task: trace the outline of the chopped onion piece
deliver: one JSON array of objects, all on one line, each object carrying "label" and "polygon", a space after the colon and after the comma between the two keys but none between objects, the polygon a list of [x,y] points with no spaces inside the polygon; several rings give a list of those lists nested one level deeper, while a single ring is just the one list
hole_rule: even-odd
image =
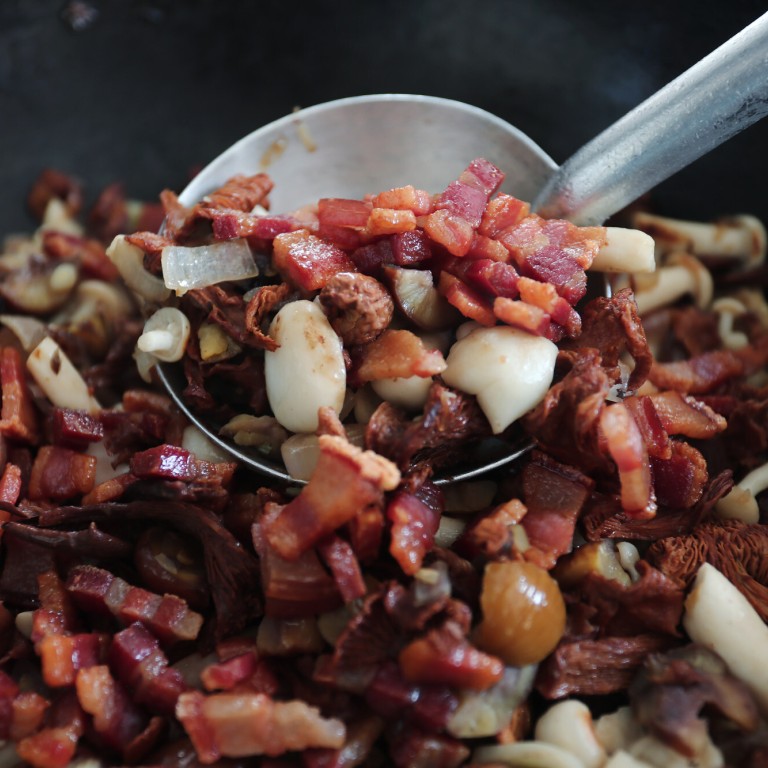
[{"label": "chopped onion piece", "polygon": [[180,295],[189,290],[202,288],[225,281],[234,281],[258,276],[259,271],[247,242],[242,238],[195,247],[190,247],[173,245],[164,247],[161,254],[161,263],[165,286]]},{"label": "chopped onion piece", "polygon": [[117,235],[105,252],[118,270],[126,285],[138,295],[150,302],[161,303],[167,300],[170,294],[160,279],[155,276],[145,269],[143,264],[144,252],[137,246],[130,243],[125,239],[125,235]]}]

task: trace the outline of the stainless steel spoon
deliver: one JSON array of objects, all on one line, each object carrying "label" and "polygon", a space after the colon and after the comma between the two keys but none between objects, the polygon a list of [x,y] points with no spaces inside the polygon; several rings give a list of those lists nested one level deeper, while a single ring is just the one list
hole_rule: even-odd
[{"label": "stainless steel spoon", "polygon": [[[274,211],[290,210],[323,197],[358,197],[373,191],[410,184],[432,191],[442,190],[474,157],[483,156],[507,173],[503,189],[522,199],[534,201],[534,207],[546,216],[567,218],[579,224],[598,224],[647,191],[768,113],[768,12],[595,138],[559,167],[538,145],[516,128],[488,112],[461,102],[420,95],[383,94],[346,98],[303,109],[264,126],[237,142],[200,172],[181,194],[181,202],[190,206],[235,174],[268,171],[276,183],[270,200]],[[217,435],[216,428],[192,412],[179,395],[185,385],[179,366],[158,365],[159,378],[177,405],[211,441],[256,471],[286,482],[297,482],[282,466]],[[453,474],[437,478],[438,484],[464,480],[508,464],[531,447],[493,443],[486,446]]]}]

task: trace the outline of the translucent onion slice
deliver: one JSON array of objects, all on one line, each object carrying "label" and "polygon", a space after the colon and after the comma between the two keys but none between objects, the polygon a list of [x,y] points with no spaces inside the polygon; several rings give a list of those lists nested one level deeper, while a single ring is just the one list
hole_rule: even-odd
[{"label": "translucent onion slice", "polygon": [[163,248],[161,255],[163,278],[166,287],[181,294],[189,290],[202,288],[225,281],[234,281],[258,276],[259,271],[246,240],[242,238],[195,247],[190,247],[174,245]]}]

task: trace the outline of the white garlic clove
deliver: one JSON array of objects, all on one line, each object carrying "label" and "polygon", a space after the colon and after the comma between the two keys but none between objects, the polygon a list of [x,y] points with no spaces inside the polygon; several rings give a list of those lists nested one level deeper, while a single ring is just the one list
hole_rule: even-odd
[{"label": "white garlic clove", "polygon": [[544,398],[551,384],[558,350],[555,344],[543,337],[533,335],[508,326],[497,326],[490,328],[477,328],[453,345],[447,359],[447,367],[442,376],[447,385],[475,395],[495,434],[503,432],[508,426],[535,406]]},{"label": "white garlic clove", "polygon": [[480,747],[473,755],[473,764],[492,764],[496,766],[507,766],[511,768],[584,768],[584,763],[574,755],[559,747],[537,741],[525,741],[513,743]]},{"label": "white garlic clove", "polygon": [[269,334],[279,345],[276,350],[265,352],[265,373],[267,397],[275,418],[287,429],[293,432],[314,432],[318,426],[318,409],[325,405],[339,413],[343,407],[346,390],[346,375],[341,342],[320,307],[308,300],[298,300],[282,307],[271,323]]},{"label": "white garlic clove", "polygon": [[591,713],[588,707],[582,702],[572,699],[553,704],[538,721],[535,728],[535,739],[547,743],[560,747],[573,754],[581,760],[585,768],[601,768],[606,758],[606,753],[596,736]]}]

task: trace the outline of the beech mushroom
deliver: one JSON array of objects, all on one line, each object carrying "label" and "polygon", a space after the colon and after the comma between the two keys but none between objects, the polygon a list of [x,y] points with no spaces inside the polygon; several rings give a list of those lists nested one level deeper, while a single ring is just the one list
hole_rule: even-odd
[{"label": "beech mushroom", "polygon": [[141,297],[151,303],[159,304],[165,302],[170,297],[171,292],[164,284],[162,280],[149,272],[144,266],[144,253],[139,247],[127,242],[125,235],[117,235],[105,252],[115,265],[123,280],[128,287]]},{"label": "beech mushroom", "polygon": [[100,410],[100,405],[91,394],[87,384],[61,348],[51,337],[45,337],[31,352],[27,360],[27,368],[34,379],[51,402],[57,407],[94,412]]},{"label": "beech mushroom", "polygon": [[536,740],[555,745],[573,754],[580,759],[585,768],[600,768],[605,761],[606,753],[596,736],[591,712],[583,702],[574,699],[559,702],[553,705],[541,716],[536,725],[534,735]]},{"label": "beech mushroom", "polygon": [[137,339],[137,346],[140,351],[151,354],[159,360],[166,362],[175,362],[181,359],[185,352],[190,333],[190,322],[184,313],[173,307],[163,307],[152,314],[145,323],[142,335]]},{"label": "beech mushroom", "polygon": [[69,206],[60,198],[56,196],[52,196],[46,205],[40,229],[42,231],[54,231],[79,237],[83,237],[84,231],[82,225],[75,219]]},{"label": "beech mushroom", "polygon": [[750,343],[746,334],[740,331],[735,331],[733,327],[735,319],[748,311],[745,305],[733,297],[723,297],[714,301],[711,308],[718,316],[718,332],[724,347],[731,349],[740,349],[745,347]]},{"label": "beech mushroom", "polygon": [[328,406],[340,414],[346,396],[346,370],[341,342],[321,308],[309,300],[298,300],[284,305],[272,321],[269,334],[279,346],[274,351],[266,350],[264,363],[267,397],[273,413],[280,424],[292,432],[314,433],[318,426],[318,408]]},{"label": "beech mushroom", "polygon": [[15,269],[4,276],[0,286],[0,295],[11,305],[26,313],[41,315],[48,314],[61,308],[68,299],[77,283],[78,275],[77,267],[73,263],[67,262],[58,263],[41,261],[41,257],[33,256],[24,267]]},{"label": "beech mushroom", "polygon": [[614,273],[654,272],[656,268],[654,240],[649,235],[638,230],[615,227],[606,227],[606,242],[599,250],[590,266],[590,270]]},{"label": "beech mushroom", "polygon": [[698,259],[683,252],[675,252],[668,257],[664,265],[658,269],[653,278],[637,282],[635,293],[638,311],[642,315],[659,308],[667,306],[687,295],[692,295],[697,306],[704,309],[711,301],[713,294],[713,281],[710,273]]},{"label": "beech mushroom", "polygon": [[473,755],[472,765],[478,765],[491,764],[495,766],[509,766],[509,768],[585,768],[584,763],[572,753],[558,746],[538,741],[524,741],[514,743],[486,746],[478,748]]},{"label": "beech mushroom", "polygon": [[757,523],[759,519],[759,507],[756,499],[757,495],[768,488],[768,462],[750,472],[732,488],[730,492],[717,502],[715,509],[719,517],[727,519],[737,519],[747,523]]},{"label": "beech mushroom", "polygon": [[766,231],[761,222],[753,216],[739,215],[708,223],[679,220],[641,212],[634,215],[633,226],[652,235],[658,248],[663,252],[675,251],[679,249],[687,250],[699,256],[706,257],[733,259],[745,267],[754,267],[764,261],[766,250]]},{"label": "beech mushroom", "polygon": [[709,563],[704,563],[698,570],[692,589],[685,602],[683,626],[692,640],[714,651],[725,661],[733,675],[740,679],[751,691],[764,714],[768,713],[768,627],[741,592],[722,573]]},{"label": "beech mushroom", "polygon": [[488,328],[481,327],[473,330],[453,345],[446,360],[447,366],[442,376],[446,384],[470,394],[474,394],[494,433],[498,434],[540,402],[546,394],[552,382],[558,347],[547,339],[507,326],[497,326]]}]

